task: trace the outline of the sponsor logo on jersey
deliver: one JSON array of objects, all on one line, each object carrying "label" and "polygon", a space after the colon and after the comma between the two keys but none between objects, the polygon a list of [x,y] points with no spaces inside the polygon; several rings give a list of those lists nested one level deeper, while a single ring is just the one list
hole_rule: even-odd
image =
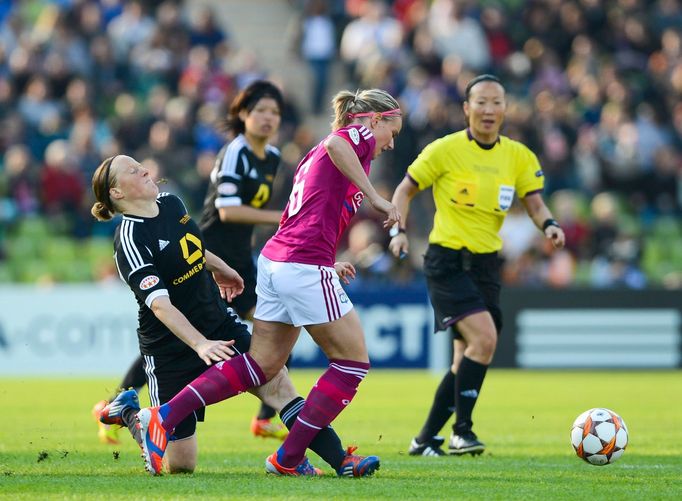
[{"label": "sponsor logo on jersey", "polygon": [[157,276],[153,275],[149,275],[142,279],[139,286],[141,290],[147,290],[153,287],[158,284],[160,280]]},{"label": "sponsor logo on jersey", "polygon": [[218,194],[225,196],[229,196],[233,195],[237,193],[238,189],[237,185],[233,183],[226,182],[218,185],[217,190]]},{"label": "sponsor logo on jersey", "polygon": [[182,224],[186,224],[191,218],[188,214],[186,214],[178,221]]},{"label": "sponsor logo on jersey", "polygon": [[339,298],[340,302],[345,304],[346,303],[349,301],[348,297],[345,292],[342,288],[340,288],[336,291]]},{"label": "sponsor logo on jersey", "polygon": [[542,170],[539,170],[535,172],[535,177],[542,177],[544,174]]},{"label": "sponsor logo on jersey", "polygon": [[172,280],[172,285],[179,285],[185,281],[189,279],[203,270],[206,261],[204,257],[201,262],[200,262],[195,265],[182,275]]},{"label": "sponsor logo on jersey", "polygon": [[354,128],[351,128],[348,130],[350,138],[355,145],[359,145],[360,137],[358,130]]},{"label": "sponsor logo on jersey", "polygon": [[165,249],[170,242],[166,240],[159,239],[158,244],[159,242],[159,250],[161,251]]},{"label": "sponsor logo on jersey", "polygon": [[364,199],[364,194],[359,191],[352,195],[352,201],[353,215],[358,210]]}]

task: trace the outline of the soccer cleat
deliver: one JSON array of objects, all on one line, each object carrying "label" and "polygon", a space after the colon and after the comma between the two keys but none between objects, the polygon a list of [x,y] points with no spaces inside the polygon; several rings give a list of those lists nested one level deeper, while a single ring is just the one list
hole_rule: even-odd
[{"label": "soccer cleat", "polygon": [[257,437],[268,438],[273,438],[284,441],[288,435],[288,431],[283,424],[274,422],[270,419],[258,419],[255,415],[252,420],[250,428],[253,435]]},{"label": "soccer cleat", "polygon": [[432,438],[423,443],[418,442],[417,438],[413,438],[408,451],[409,455],[418,456],[442,456],[447,455],[441,447],[443,444],[445,439],[440,436],[433,436]]},{"label": "soccer cleat", "polygon": [[162,424],[162,418],[159,413],[159,407],[152,407],[143,409],[137,413],[136,417],[142,438],[142,457],[145,463],[145,468],[151,475],[159,475],[162,471],[162,462],[163,458],[170,434],[164,428]]},{"label": "soccer cleat", "polygon": [[119,444],[118,433],[118,427],[113,426],[100,422],[100,416],[102,411],[107,405],[107,400],[101,400],[94,405],[91,412],[98,425],[98,437],[99,441],[105,444]]},{"label": "soccer cleat", "polygon": [[122,421],[122,414],[125,409],[131,408],[136,412],[140,411],[139,399],[136,391],[132,389],[123,391],[116,396],[113,401],[107,404],[99,413],[99,421],[104,424],[109,425],[115,425],[124,426],[127,424]]},{"label": "soccer cleat", "polygon": [[337,475],[341,477],[363,477],[372,475],[377,470],[380,468],[380,458],[374,455],[366,457],[352,454],[358,447],[352,446],[347,448],[346,455],[337,471]]},{"label": "soccer cleat", "polygon": [[477,439],[477,436],[471,431],[466,431],[457,436],[454,432],[451,436],[448,447],[450,454],[457,455],[469,454],[478,455],[482,453],[485,449],[485,445]]},{"label": "soccer cleat", "polygon": [[266,459],[265,464],[266,472],[270,474],[285,476],[320,476],[324,474],[321,469],[312,466],[307,457],[304,457],[303,459],[296,467],[290,468],[285,467],[279,464],[277,456],[277,450],[273,454]]}]

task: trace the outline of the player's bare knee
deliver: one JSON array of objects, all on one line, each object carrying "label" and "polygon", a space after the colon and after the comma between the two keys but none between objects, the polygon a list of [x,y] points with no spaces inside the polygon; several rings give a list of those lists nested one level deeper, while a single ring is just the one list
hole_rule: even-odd
[{"label": "player's bare knee", "polygon": [[277,364],[269,364],[260,367],[265,375],[267,382],[271,382],[279,377],[282,367]]},{"label": "player's bare knee", "polygon": [[177,466],[169,466],[168,469],[170,474],[193,474],[195,468],[192,466],[179,465]]},{"label": "player's bare knee", "polygon": [[481,337],[480,344],[480,351],[484,356],[492,358],[496,348],[497,340],[497,336],[493,333],[487,333]]},{"label": "player's bare knee", "polygon": [[261,369],[267,381],[270,381],[278,375],[284,366],[285,360],[283,361],[268,355],[259,353],[254,351],[249,353],[253,359]]}]

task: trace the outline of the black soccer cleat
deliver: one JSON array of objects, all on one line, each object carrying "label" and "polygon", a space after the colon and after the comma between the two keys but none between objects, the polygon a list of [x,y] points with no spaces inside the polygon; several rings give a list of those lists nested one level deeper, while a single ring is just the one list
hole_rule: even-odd
[{"label": "black soccer cleat", "polygon": [[485,444],[479,441],[476,435],[472,431],[468,431],[462,433],[459,435],[453,433],[450,438],[448,448],[450,454],[457,455],[469,454],[474,455],[482,454],[485,449]]},{"label": "black soccer cleat", "polygon": [[408,450],[409,455],[416,456],[442,456],[446,455],[445,451],[441,447],[443,444],[445,439],[440,436],[433,436],[432,438],[423,443],[418,442],[416,437],[412,439],[410,446]]}]

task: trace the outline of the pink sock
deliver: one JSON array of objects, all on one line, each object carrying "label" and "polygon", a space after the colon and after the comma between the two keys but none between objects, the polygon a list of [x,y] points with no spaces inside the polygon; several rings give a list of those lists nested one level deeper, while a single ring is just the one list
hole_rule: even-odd
[{"label": "pink sock", "polygon": [[226,361],[219,362],[207,369],[204,373],[188,384],[174,397],[160,408],[160,413],[163,419],[163,427],[168,431],[172,431],[178,424],[195,410],[232,397],[254,387],[264,384],[266,380],[264,373],[250,355],[246,353]]},{"label": "pink sock", "polygon": [[368,372],[370,365],[366,363],[347,360],[330,360],[329,368],[319,379],[306,398],[306,402],[291,429],[287,438],[278,451],[278,461],[280,465],[291,468],[299,464],[303,457],[307,448],[319,431],[331,423],[352,400],[356,393],[359,385]]}]

